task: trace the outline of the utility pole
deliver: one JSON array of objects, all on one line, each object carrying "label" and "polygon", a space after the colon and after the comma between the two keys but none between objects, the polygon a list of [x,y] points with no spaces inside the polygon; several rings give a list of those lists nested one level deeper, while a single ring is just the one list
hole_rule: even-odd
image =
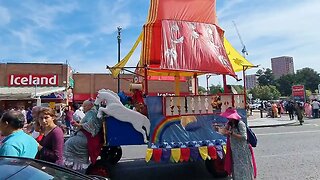
[{"label": "utility pole", "polygon": [[[122,28],[119,26],[117,27],[118,33],[117,39],[118,41],[118,64],[120,61],[120,51],[121,37],[121,32]],[[118,89],[117,89],[119,94],[120,90],[120,74],[119,72],[117,79],[118,77]]]}]

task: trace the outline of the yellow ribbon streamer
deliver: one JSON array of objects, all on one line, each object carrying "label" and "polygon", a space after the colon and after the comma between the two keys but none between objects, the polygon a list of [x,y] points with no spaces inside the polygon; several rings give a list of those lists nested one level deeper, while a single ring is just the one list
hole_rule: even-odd
[{"label": "yellow ribbon streamer", "polygon": [[135,43],[127,55],[118,63],[110,69],[111,72],[113,77],[117,77],[121,70],[121,68],[123,68],[127,63],[130,58],[140,42],[142,41],[143,35],[143,31],[139,36]]}]

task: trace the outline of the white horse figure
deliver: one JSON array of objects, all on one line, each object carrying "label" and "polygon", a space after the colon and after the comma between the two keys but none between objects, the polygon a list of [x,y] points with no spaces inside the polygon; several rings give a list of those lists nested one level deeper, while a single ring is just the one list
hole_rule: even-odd
[{"label": "white horse figure", "polygon": [[[148,142],[147,137],[149,135],[150,129],[150,120],[144,115],[136,111],[129,109],[122,104],[118,95],[114,92],[110,90],[101,89],[100,91],[99,89],[95,102],[96,106],[102,104],[100,103],[105,101],[106,103],[106,107],[100,107],[98,113],[98,118],[102,118],[102,113],[104,113],[117,119],[124,122],[128,122],[131,123],[135,130],[139,132],[143,135],[144,141],[146,143]],[[143,128],[144,126],[145,130]]]}]

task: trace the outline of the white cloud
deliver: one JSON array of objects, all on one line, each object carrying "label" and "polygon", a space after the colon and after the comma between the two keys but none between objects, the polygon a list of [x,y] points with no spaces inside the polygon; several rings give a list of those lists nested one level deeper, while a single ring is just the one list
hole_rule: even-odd
[{"label": "white cloud", "polygon": [[27,1],[22,5],[26,8],[26,10],[28,15],[26,17],[32,21],[38,26],[36,27],[50,29],[54,28],[59,24],[55,24],[55,21],[60,14],[70,13],[79,8],[75,0],[71,2],[63,1],[59,3],[57,2],[54,4],[49,5],[49,4],[42,3],[38,1],[33,2]]},{"label": "white cloud", "polygon": [[10,13],[9,13],[8,9],[0,6],[0,26],[3,26],[9,23],[10,23],[11,19]]},{"label": "white cloud", "polygon": [[17,43],[17,45],[20,44],[21,48],[25,50],[28,49],[34,48],[41,47],[41,43],[38,40],[37,36],[33,33],[33,29],[31,28],[25,28],[22,30],[13,30],[10,32],[20,40],[20,43]]},{"label": "white cloud", "polygon": [[314,63],[315,61],[315,57],[319,57],[320,55],[319,51],[310,50],[320,46],[320,37],[318,31],[320,27],[320,22],[318,24],[320,1],[314,0],[310,0],[308,1],[267,1],[256,3],[253,9],[252,6],[244,11],[243,8],[237,9],[237,6],[248,3],[248,1],[243,1],[233,5],[233,7],[228,8],[232,17],[228,15],[220,21],[222,27],[226,30],[226,34],[230,41],[236,46],[238,50],[241,50],[241,44],[231,21],[235,20],[241,35],[249,52],[249,59],[256,64],[261,64],[265,67],[270,67],[270,61],[271,57],[286,55],[295,57],[295,69],[299,69],[308,66],[312,66],[315,70],[319,71],[320,65]]}]

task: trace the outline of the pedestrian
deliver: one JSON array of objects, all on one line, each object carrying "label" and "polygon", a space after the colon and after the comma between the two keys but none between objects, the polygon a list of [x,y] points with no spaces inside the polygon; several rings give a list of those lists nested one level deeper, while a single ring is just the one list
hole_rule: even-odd
[{"label": "pedestrian", "polygon": [[320,106],[319,102],[315,99],[314,99],[311,105],[312,105],[312,110],[313,118],[318,118],[319,110],[319,106]]},{"label": "pedestrian", "polygon": [[32,121],[32,111],[30,107],[28,107],[26,116],[27,122],[27,124],[30,124]]},{"label": "pedestrian", "polygon": [[77,104],[76,106],[75,104],[75,109],[76,109],[73,115],[73,120],[79,123],[83,118],[84,118],[85,114],[83,111],[83,107],[79,107],[79,104]]},{"label": "pedestrian", "polygon": [[288,111],[290,120],[294,120],[294,112],[295,108],[293,102],[291,101],[287,103],[286,110]]},{"label": "pedestrian", "polygon": [[256,167],[254,159],[253,151],[251,145],[247,141],[247,137],[246,124],[242,121],[240,116],[235,109],[228,108],[225,112],[221,114],[221,116],[227,118],[228,122],[226,126],[223,130],[222,133],[227,136],[227,151],[226,156],[225,169],[230,176],[231,173],[234,180],[253,180],[256,176]]},{"label": "pedestrian", "polygon": [[303,108],[302,103],[298,102],[296,105],[295,110],[296,108],[296,111],[297,117],[300,123],[301,126],[303,122],[304,122],[303,119],[303,112],[304,112]]},{"label": "pedestrian", "polygon": [[58,165],[62,165],[63,163],[62,155],[63,153],[64,135],[62,129],[56,125],[56,115],[54,110],[46,107],[41,109],[39,113],[39,121],[40,125],[44,128],[44,135],[38,146],[39,151],[36,158],[46,161],[58,164]]},{"label": "pedestrian", "polygon": [[69,106],[65,107],[65,113],[64,111],[65,115],[65,124],[67,128],[67,134],[71,134],[70,133],[72,129],[71,121],[72,123],[73,121],[73,116],[74,112],[71,107],[72,106]]},{"label": "pedestrian", "polygon": [[304,105],[304,109],[305,115],[306,117],[311,118],[312,116],[312,107],[310,103],[309,102],[308,100]]},{"label": "pedestrian", "polygon": [[33,158],[35,157],[38,150],[38,146],[36,140],[27,134],[22,130],[23,127],[25,122],[25,118],[23,114],[21,112],[13,110],[7,111],[9,112],[4,113],[0,120],[0,131],[2,136],[6,136],[2,141],[0,147],[0,156],[11,156],[20,157]]},{"label": "pedestrian", "polygon": [[65,165],[73,169],[84,173],[90,162],[93,164],[96,162],[97,158],[100,154],[101,148],[103,144],[103,137],[101,129],[102,127],[102,120],[97,117],[97,111],[92,100],[87,100],[83,102],[83,109],[85,113],[85,117],[78,123],[74,121],[74,127],[77,127],[78,129],[74,136],[70,137],[66,142],[64,147],[64,151]]},{"label": "pedestrian", "polygon": [[278,116],[278,111],[277,104],[274,102],[273,102],[271,107],[272,109],[272,118],[277,118]]},{"label": "pedestrian", "polygon": [[282,110],[281,106],[281,102],[277,103],[277,108],[279,117],[281,118]]}]

